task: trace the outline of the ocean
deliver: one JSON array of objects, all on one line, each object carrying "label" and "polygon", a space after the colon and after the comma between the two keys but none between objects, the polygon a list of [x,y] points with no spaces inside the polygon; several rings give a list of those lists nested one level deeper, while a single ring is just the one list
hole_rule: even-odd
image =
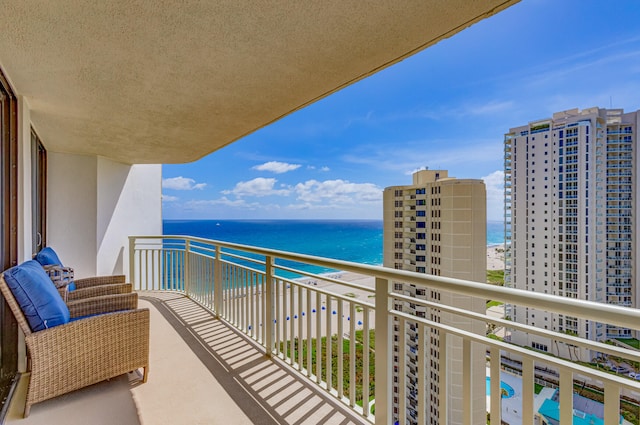
[{"label": "ocean", "polygon": [[[293,252],[380,266],[383,262],[382,253],[382,238],[383,228],[381,220],[164,220],[163,225],[163,235],[185,235]],[[504,226],[502,222],[487,222],[487,245],[503,244]]]}]

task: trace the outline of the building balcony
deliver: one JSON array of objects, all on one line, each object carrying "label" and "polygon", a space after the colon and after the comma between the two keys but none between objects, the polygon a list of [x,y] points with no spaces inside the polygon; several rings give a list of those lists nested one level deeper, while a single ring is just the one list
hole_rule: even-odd
[{"label": "building balcony", "polygon": [[[473,423],[471,416],[457,422],[451,408],[471,413],[479,387],[485,401],[485,363],[493,394],[500,394],[501,357],[517,359],[521,375],[522,423],[533,424],[535,399],[534,384],[540,368],[552,370],[562,398],[570,401],[574,382],[585,381],[604,392],[604,423],[618,423],[620,395],[634,398],[640,394],[640,382],[604,370],[515,345],[505,340],[485,337],[485,327],[490,324],[537,338],[559,341],[549,348],[575,346],[582,355],[582,363],[604,354],[640,362],[639,352],[514,322],[456,305],[437,303],[393,292],[394,282],[413,284],[419,291],[456,292],[456,300],[478,298],[503,301],[510,309],[528,307],[635,330],[640,328],[639,310],[478,283],[298,254],[190,237],[148,236],[130,238],[129,275],[142,299],[141,305],[152,310],[150,380],[145,384],[128,383],[127,376],[33,406],[28,424],[73,423],[72,409],[83,408],[82,423],[96,423],[91,417],[112,417],[119,423],[239,423],[308,424],[325,423],[374,424],[405,423],[408,406],[416,406],[416,423],[427,423],[432,395],[437,398],[441,423]],[[460,359],[462,370],[452,370],[448,361],[438,361],[440,381],[461,384],[462,395],[442,389],[433,395],[430,389],[430,360],[433,338],[438,338],[438,348]],[[393,367],[398,367],[401,388],[396,417],[393,413]],[[499,423],[502,413],[502,398],[492,396],[486,408]],[[430,313],[421,318],[393,306],[409,305]],[[574,405],[562,401],[560,417],[570,421]],[[310,267],[335,270],[325,275],[308,271]],[[472,378],[480,363],[481,386]],[[406,330],[397,334],[399,342],[394,345],[394,328]],[[426,319],[438,311],[438,320]],[[401,359],[394,366],[393,355]],[[9,425],[21,422],[10,418]],[[475,325],[455,325],[466,321]]]}]

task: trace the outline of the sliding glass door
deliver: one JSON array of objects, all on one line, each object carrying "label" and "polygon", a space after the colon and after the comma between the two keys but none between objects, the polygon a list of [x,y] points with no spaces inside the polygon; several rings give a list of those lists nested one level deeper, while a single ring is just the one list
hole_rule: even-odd
[{"label": "sliding glass door", "polygon": [[[17,102],[5,77],[0,70],[0,213],[0,265],[2,271],[16,264],[18,259],[17,244],[17,203],[18,187],[17,182],[18,168],[17,115]],[[0,297],[0,399],[4,408],[4,406],[17,374],[17,344],[18,338],[17,323],[5,301]],[[2,412],[6,411],[3,407]]]},{"label": "sliding glass door", "polygon": [[40,139],[33,129],[31,131],[31,145],[32,159],[31,163],[32,169],[32,255],[38,253],[42,248],[46,246],[46,184],[47,162],[47,153]]}]

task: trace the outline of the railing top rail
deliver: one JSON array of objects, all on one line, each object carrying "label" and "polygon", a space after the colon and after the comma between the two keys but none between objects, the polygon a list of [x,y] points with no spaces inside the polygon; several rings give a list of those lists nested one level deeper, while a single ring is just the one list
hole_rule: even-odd
[{"label": "railing top rail", "polygon": [[[540,361],[540,352],[526,348],[496,340],[448,325],[432,321],[425,318],[419,318],[402,312],[392,311],[391,314],[406,321],[421,323],[440,330],[441,331],[492,347],[514,353],[535,361]],[[570,371],[594,378],[636,391],[640,390],[640,383],[622,376],[608,373],[604,371],[595,370],[575,362],[563,359],[559,357],[544,355],[544,362],[555,366],[561,369],[572,370]]]},{"label": "railing top rail", "polygon": [[560,312],[564,314],[633,329],[637,329],[640,322],[640,309],[632,309],[625,307],[539,293],[452,278],[431,275],[351,262],[347,261],[294,253],[196,237],[168,235],[156,236],[142,235],[140,236],[130,236],[130,239],[141,239],[145,240],[160,239],[185,239],[253,253],[322,267],[367,275],[393,282],[408,283],[456,293],[471,296],[495,300],[550,311]]}]

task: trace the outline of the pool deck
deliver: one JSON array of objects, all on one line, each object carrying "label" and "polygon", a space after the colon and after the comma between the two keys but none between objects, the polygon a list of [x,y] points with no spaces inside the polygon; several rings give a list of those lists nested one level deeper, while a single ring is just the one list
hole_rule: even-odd
[{"label": "pool deck", "polygon": [[[514,425],[522,423],[522,381],[521,377],[501,370],[500,380],[513,388],[514,392],[513,397],[506,398],[502,398],[502,420],[507,423]],[[486,396],[487,410],[488,412],[490,409],[490,396]],[[538,396],[536,396],[535,406],[538,406]],[[487,375],[488,377],[491,369],[487,368]],[[545,397],[541,399],[540,404]]]}]

